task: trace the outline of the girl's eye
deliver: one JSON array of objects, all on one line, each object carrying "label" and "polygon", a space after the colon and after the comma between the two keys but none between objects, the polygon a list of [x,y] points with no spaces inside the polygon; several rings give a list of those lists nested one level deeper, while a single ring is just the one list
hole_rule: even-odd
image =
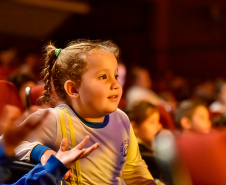
[{"label": "girl's eye", "polygon": [[107,75],[106,74],[101,76],[100,75],[99,79],[107,79]]},{"label": "girl's eye", "polygon": [[115,79],[118,79],[119,76],[117,75],[115,75]]}]

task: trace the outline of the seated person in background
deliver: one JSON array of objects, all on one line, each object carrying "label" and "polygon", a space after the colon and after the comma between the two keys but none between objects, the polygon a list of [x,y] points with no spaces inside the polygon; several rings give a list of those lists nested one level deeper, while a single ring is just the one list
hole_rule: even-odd
[{"label": "seated person in background", "polygon": [[[59,150],[55,156],[51,156],[45,165],[39,164],[33,168],[30,172],[22,177],[16,182],[14,184],[20,184],[27,185],[31,184],[44,185],[54,185],[66,183],[62,179],[64,175],[69,169],[73,163],[79,159],[87,156],[100,145],[97,143],[88,148],[83,148],[89,140],[89,138],[87,135],[84,140],[75,147],[68,151],[65,151],[67,147],[67,140],[65,139],[62,140]],[[9,175],[1,172],[5,172],[1,168],[6,168],[11,163],[13,159],[11,156],[13,156],[15,147],[30,133],[30,131],[34,129],[40,125],[43,119],[45,119],[48,113],[47,111],[43,116],[38,119],[34,121],[29,121],[24,124],[19,126],[15,126],[18,121],[20,122],[26,118],[24,114],[19,118],[15,120],[13,116],[9,119],[5,119],[5,122],[1,124],[4,125],[0,132],[5,132],[0,143],[0,185],[5,180],[7,180],[5,175]]]},{"label": "seated person in background", "polygon": [[158,110],[154,105],[147,101],[142,101],[135,103],[127,113],[132,125],[135,134],[138,141],[139,147],[142,157],[145,161],[148,166],[148,168],[151,173],[155,179],[159,179],[165,183],[168,184],[172,184],[170,177],[165,173],[161,167],[157,162],[157,161],[154,150],[153,143],[155,139],[155,138],[160,132],[171,132],[165,130],[163,131],[163,127],[159,121],[160,117]]},{"label": "seated person in background", "polygon": [[19,73],[12,75],[11,75],[8,80],[15,85],[18,90],[22,103],[22,104],[25,110],[27,108],[27,104],[25,90],[26,87],[32,87],[36,86],[37,82],[36,78],[33,76],[28,74],[24,74]]},{"label": "seated person in background", "polygon": [[216,101],[214,101],[211,105],[210,103],[209,109],[211,113],[226,113],[226,81],[218,81],[216,84],[215,89],[216,97]]},{"label": "seated person in background", "polygon": [[127,92],[126,93],[127,109],[131,109],[130,108],[135,102],[140,101],[148,101],[153,104],[156,105],[162,105],[167,111],[171,111],[171,106],[164,100],[160,97],[152,90],[151,89],[152,85],[152,81],[149,73],[147,70],[147,69],[139,67],[134,67],[132,70],[131,74],[131,78],[132,86],[128,88]]},{"label": "seated person in background", "polygon": [[205,105],[202,104],[198,102],[194,102],[190,100],[185,100],[180,103],[177,108],[174,112],[175,123],[176,123],[177,128],[181,129],[185,134],[187,133],[194,132],[209,133],[211,129],[212,125],[212,123],[211,123],[208,110]]}]

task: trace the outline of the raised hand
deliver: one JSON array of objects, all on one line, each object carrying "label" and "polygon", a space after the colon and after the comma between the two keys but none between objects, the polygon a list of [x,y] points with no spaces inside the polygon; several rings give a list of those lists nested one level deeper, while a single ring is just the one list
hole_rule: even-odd
[{"label": "raised hand", "polygon": [[66,151],[66,148],[68,144],[67,139],[64,138],[61,143],[60,149],[59,150],[56,155],[56,156],[66,167],[70,168],[75,161],[77,161],[77,160],[85,157],[92,153],[95,149],[99,147],[99,143],[96,143],[91,146],[88,148],[84,148],[88,141],[90,137],[88,136],[86,136],[79,144],[70,150]]}]

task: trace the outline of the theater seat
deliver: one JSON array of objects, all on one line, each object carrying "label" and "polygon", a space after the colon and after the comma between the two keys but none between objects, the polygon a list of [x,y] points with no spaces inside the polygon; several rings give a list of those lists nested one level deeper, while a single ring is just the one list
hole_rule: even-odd
[{"label": "theater seat", "polygon": [[0,80],[0,115],[1,115],[5,105],[7,104],[16,106],[17,107],[23,112],[24,110],[19,94],[19,93],[17,89],[14,84],[5,80]]},{"label": "theater seat", "polygon": [[27,163],[28,162],[18,161],[16,160],[12,162],[13,163],[7,166],[7,170],[9,171],[9,178],[3,183],[7,184],[11,184],[14,183],[20,178],[27,173],[33,168],[35,167],[35,164]]},{"label": "theater seat", "polygon": [[160,122],[163,126],[163,128],[167,129],[174,130],[176,129],[173,119],[170,113],[166,111],[164,107],[159,105],[157,105],[157,108],[159,112],[160,116]]},{"label": "theater seat", "polygon": [[178,137],[176,142],[177,150],[182,162],[186,166],[192,181],[192,185],[225,185],[226,183],[226,154],[226,133],[225,129],[223,130],[214,130],[208,134],[194,134],[183,136]]},{"label": "theater seat", "polygon": [[32,87],[27,87],[25,90],[27,105],[27,107],[29,107],[33,105],[41,105],[42,103],[40,99],[39,98],[43,95],[44,87],[45,86],[39,85]]}]

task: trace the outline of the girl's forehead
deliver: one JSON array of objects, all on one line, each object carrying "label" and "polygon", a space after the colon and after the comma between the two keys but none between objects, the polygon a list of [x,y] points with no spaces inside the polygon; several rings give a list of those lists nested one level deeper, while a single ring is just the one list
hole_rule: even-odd
[{"label": "girl's forehead", "polygon": [[94,49],[92,50],[87,53],[87,56],[100,55],[104,55],[108,54],[112,55],[114,54],[109,51],[102,49]]},{"label": "girl's forehead", "polygon": [[113,54],[107,51],[101,50],[96,50],[91,53],[90,52],[86,58],[88,66],[89,65],[98,65],[102,64],[103,65],[109,65],[109,63],[113,64],[117,64],[115,65],[118,66],[117,61],[117,60]]}]

